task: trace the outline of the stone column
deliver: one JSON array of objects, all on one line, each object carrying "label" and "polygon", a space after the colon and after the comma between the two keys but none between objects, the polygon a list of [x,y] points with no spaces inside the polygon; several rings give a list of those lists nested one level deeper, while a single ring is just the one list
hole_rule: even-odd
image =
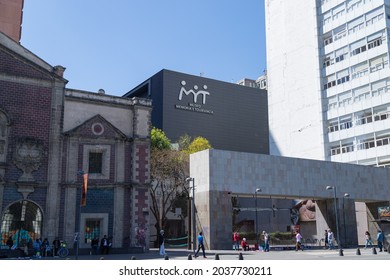
[{"label": "stone column", "polygon": [[124,195],[125,191],[123,186],[117,186],[114,190],[114,203],[113,208],[114,206],[113,225],[113,241],[112,239],[113,244],[112,244],[114,248],[118,248],[122,247],[123,241],[123,235],[124,213]]},{"label": "stone column", "polygon": [[227,191],[221,191],[199,192],[195,191],[195,198],[196,220],[197,235],[201,230],[204,235],[205,247],[210,250],[219,249],[232,249],[232,206],[230,193],[229,195]]},{"label": "stone column", "polygon": [[[337,201],[337,205],[339,221],[339,238],[341,242],[342,247],[349,247],[357,245],[357,230],[356,217],[355,204],[353,199],[344,198],[344,208],[343,205],[343,199],[338,197]],[[324,238],[324,230],[330,228],[333,232],[335,241],[337,237],[336,220],[336,214],[334,210],[334,199],[329,199],[325,200],[317,200],[316,217],[316,224],[318,236],[319,240]],[[320,245],[324,245],[324,241],[322,241]]]},{"label": "stone column", "polygon": [[64,92],[65,84],[63,80],[55,80],[53,85],[51,109],[51,117],[48,152],[48,169],[47,180],[48,182],[46,198],[45,233],[49,240],[53,240],[58,233],[59,221],[61,187],[60,189],[61,177],[62,145],[62,130],[63,126],[62,122],[64,98]]}]

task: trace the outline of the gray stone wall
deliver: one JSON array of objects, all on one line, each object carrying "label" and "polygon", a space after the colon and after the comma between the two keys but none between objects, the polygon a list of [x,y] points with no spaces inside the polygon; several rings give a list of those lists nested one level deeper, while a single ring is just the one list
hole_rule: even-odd
[{"label": "gray stone wall", "polygon": [[345,202],[345,214],[352,219],[346,221],[350,230],[344,235],[343,222],[343,217],[341,213],[343,193],[349,193],[351,201],[389,201],[390,195],[388,184],[390,180],[390,169],[370,167],[349,164],[273,156],[260,154],[243,153],[217,150],[205,150],[192,155],[190,159],[190,171],[191,177],[195,178],[196,186],[196,198],[195,203],[198,210],[204,209],[203,213],[198,213],[200,225],[207,230],[205,236],[212,249],[231,248],[231,206],[229,211],[230,198],[225,194],[253,195],[255,188],[261,188],[262,192],[257,195],[261,197],[312,199],[325,202],[320,204],[317,222],[317,235],[322,238],[323,229],[330,227],[336,232],[333,194],[333,190],[326,190],[326,186],[332,186],[336,188],[337,208],[338,206],[340,239],[347,235],[351,238],[347,242],[356,244],[357,240],[356,228],[352,229],[356,225],[355,210],[351,202]]}]

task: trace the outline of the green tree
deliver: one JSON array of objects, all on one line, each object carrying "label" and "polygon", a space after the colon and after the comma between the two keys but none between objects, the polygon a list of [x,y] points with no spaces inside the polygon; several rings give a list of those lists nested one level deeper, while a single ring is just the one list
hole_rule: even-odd
[{"label": "green tree", "polygon": [[168,150],[171,149],[171,142],[168,138],[163,130],[153,127],[151,131],[151,145],[152,149],[164,150]]},{"label": "green tree", "polygon": [[200,151],[208,149],[211,149],[212,147],[207,139],[203,137],[199,136],[193,140],[186,150],[187,153],[190,154]]},{"label": "green tree", "polygon": [[192,140],[191,136],[187,135],[189,134],[185,134],[181,136],[180,137],[178,140],[179,150],[184,151],[188,149],[189,145],[190,145]]},{"label": "green tree", "polygon": [[188,188],[185,182],[186,177],[188,177],[189,170],[188,155],[187,155],[181,151],[173,150],[172,147],[171,142],[161,129],[153,128],[151,132],[151,155],[150,159],[151,177],[152,182],[150,190],[151,205],[150,208],[153,215],[156,221],[155,225],[157,232],[165,228],[167,220],[167,215],[179,198],[184,196],[188,196]]}]

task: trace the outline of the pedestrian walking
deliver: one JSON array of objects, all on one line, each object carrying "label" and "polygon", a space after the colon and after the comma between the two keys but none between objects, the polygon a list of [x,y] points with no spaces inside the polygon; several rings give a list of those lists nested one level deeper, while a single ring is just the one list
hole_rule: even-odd
[{"label": "pedestrian walking", "polygon": [[329,246],[328,241],[328,232],[325,228],[324,237],[324,247],[325,245],[324,249],[327,249],[327,246]]},{"label": "pedestrian walking", "polygon": [[108,254],[109,250],[109,238],[108,240],[107,235],[103,235],[105,236],[101,239],[100,246],[101,254]]},{"label": "pedestrian walking", "polygon": [[194,257],[197,258],[198,256],[198,252],[199,254],[200,249],[202,249],[203,257],[203,258],[207,258],[205,254],[204,241],[203,234],[201,231],[198,236],[198,248],[197,252],[196,252]]},{"label": "pedestrian walking", "polygon": [[263,231],[262,234],[263,234],[264,242],[264,252],[269,252],[269,234],[265,231]]},{"label": "pedestrian walking", "polygon": [[236,232],[238,231],[234,232],[233,237],[234,250],[238,251],[239,250],[240,236],[238,232]]},{"label": "pedestrian walking", "polygon": [[60,248],[61,244],[61,242],[59,238],[57,236],[53,241],[52,243],[53,247],[52,246],[53,250],[53,256],[58,256],[58,252]]},{"label": "pedestrian walking", "polygon": [[330,230],[332,229],[328,229],[327,233],[328,231],[327,239],[328,237],[328,246],[329,246],[328,250],[330,250],[334,249],[334,236],[332,231]]},{"label": "pedestrian walking", "polygon": [[296,233],[295,239],[296,237],[296,251],[301,250],[303,251],[302,242],[302,236],[298,230]]},{"label": "pedestrian walking", "polygon": [[98,237],[94,237],[91,242],[91,250],[92,248],[91,254],[97,255],[98,253],[99,242],[99,238]]},{"label": "pedestrian walking", "polygon": [[384,239],[384,235],[382,231],[380,230],[378,230],[377,236],[377,240],[379,251],[382,252]]},{"label": "pedestrian walking", "polygon": [[367,230],[365,233],[365,249],[367,249],[367,247],[371,246],[369,245],[373,246],[373,242],[370,234]]},{"label": "pedestrian walking", "polygon": [[164,230],[160,230],[159,239],[158,237],[159,245],[159,253],[162,257],[163,256],[166,254],[165,251],[164,238],[165,240],[164,235]]}]

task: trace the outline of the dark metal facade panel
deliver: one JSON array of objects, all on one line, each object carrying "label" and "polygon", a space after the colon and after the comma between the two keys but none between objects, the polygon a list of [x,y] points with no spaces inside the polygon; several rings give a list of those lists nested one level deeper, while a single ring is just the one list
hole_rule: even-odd
[{"label": "dark metal facade panel", "polygon": [[[163,84],[162,129],[173,142],[185,133],[193,137],[200,136],[207,138],[213,148],[225,150],[269,154],[268,110],[266,91],[239,85],[167,70],[163,70]],[[161,100],[153,100],[154,106],[159,106],[155,103]]]}]

